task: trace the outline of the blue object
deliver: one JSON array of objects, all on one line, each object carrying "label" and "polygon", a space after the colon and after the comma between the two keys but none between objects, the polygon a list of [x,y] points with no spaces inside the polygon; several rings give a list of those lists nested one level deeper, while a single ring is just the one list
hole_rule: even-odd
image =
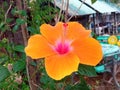
[{"label": "blue object", "polygon": [[101,66],[96,66],[95,68],[96,72],[101,73],[103,73],[105,70],[105,66],[103,65],[99,65]]},{"label": "blue object", "polygon": [[100,43],[106,43],[107,45],[108,41],[109,36],[98,36],[97,39]]},{"label": "blue object", "polygon": [[104,56],[110,54],[117,52],[119,49],[119,47],[115,45],[107,44],[100,44],[102,45],[102,49]]},{"label": "blue object", "polygon": [[[119,50],[119,47],[114,45],[106,44],[101,44],[103,53],[104,55],[104,57],[115,55]],[[96,72],[101,73],[105,72],[106,71],[105,68],[105,64],[101,64],[103,65],[99,65],[95,67]],[[118,60],[119,60],[119,59],[118,58]]]}]

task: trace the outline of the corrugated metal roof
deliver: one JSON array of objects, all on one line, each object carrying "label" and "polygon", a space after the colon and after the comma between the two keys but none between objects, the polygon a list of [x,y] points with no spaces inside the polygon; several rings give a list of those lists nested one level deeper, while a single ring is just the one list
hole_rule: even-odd
[{"label": "corrugated metal roof", "polygon": [[[68,12],[70,15],[74,15],[76,11],[77,10],[76,16],[77,15],[84,15],[96,13],[96,12],[89,7],[81,3],[79,0],[69,0],[69,5]],[[54,0],[56,1],[56,5],[60,8],[62,8],[62,0]],[[66,9],[67,0],[64,0],[63,10],[67,10]],[[80,6],[82,7],[78,10],[78,9]],[[82,6],[80,5],[82,4]]]},{"label": "corrugated metal roof", "polygon": [[90,0],[86,0],[85,2],[95,9],[101,13],[114,12],[120,12],[120,11],[115,5],[108,3],[103,0],[98,0],[94,3],[93,4],[88,1],[92,1]]}]

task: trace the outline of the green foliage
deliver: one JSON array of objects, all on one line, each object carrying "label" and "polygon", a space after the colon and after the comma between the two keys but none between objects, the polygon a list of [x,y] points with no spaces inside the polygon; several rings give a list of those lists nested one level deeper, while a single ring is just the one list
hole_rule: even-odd
[{"label": "green foliage", "polygon": [[25,24],[25,20],[23,19],[18,18],[17,20],[16,18],[16,24],[19,25]]},{"label": "green foliage", "polygon": [[41,77],[40,79],[41,87],[43,90],[48,90],[46,89],[51,90],[56,90],[56,85],[55,81],[48,76],[46,72],[44,67],[42,66],[40,67]]},{"label": "green foliage", "polygon": [[65,89],[66,90],[90,90],[90,89],[83,77],[84,76],[80,76],[80,82],[74,85],[67,85]]},{"label": "green foliage", "polygon": [[14,47],[14,51],[20,52],[24,53],[24,46],[22,45],[17,45],[15,46]]},{"label": "green foliage", "polygon": [[10,74],[7,68],[3,66],[0,65],[0,82],[6,79]]},{"label": "green foliage", "polygon": [[5,11],[6,11],[8,7],[8,3],[5,1],[4,1],[2,6],[0,6],[0,22],[3,22],[4,16],[5,15]]},{"label": "green foliage", "polygon": [[90,90],[90,89],[83,77],[84,76],[80,76],[80,78],[81,82],[74,85],[73,89],[71,90]]},{"label": "green foliage", "polygon": [[96,76],[97,75],[94,67],[93,66],[89,66],[80,64],[79,67],[79,71],[78,71],[80,75],[84,75],[90,77]]},{"label": "green foliage", "polygon": [[13,63],[13,71],[15,72],[19,72],[25,69],[25,64],[26,66],[25,61],[26,60],[17,60],[17,61]]},{"label": "green foliage", "polygon": [[50,24],[54,22],[54,18],[56,14],[57,11],[58,13],[58,9],[54,8],[52,4],[51,3],[52,0],[38,0],[34,1],[30,3],[29,4],[29,5],[31,9],[30,8],[30,13],[29,17],[32,17],[27,19],[29,20],[27,21],[29,25],[27,29],[32,33],[30,34],[40,33],[39,30],[40,25],[44,23],[50,23]]},{"label": "green foliage", "polygon": [[90,90],[89,86],[88,85],[84,79],[83,76],[80,75],[79,78],[80,78],[80,82],[74,83],[76,84],[67,84],[65,88],[65,90]]},{"label": "green foliage", "polygon": [[[41,87],[39,88],[42,88],[44,90],[62,90],[60,89],[67,90],[90,90],[90,89],[84,78],[84,76],[83,76],[79,74],[79,76],[77,73],[78,77],[79,82],[77,82],[77,84],[74,80],[75,76],[76,78],[76,73],[75,75],[73,74],[70,76],[66,77],[63,79],[59,81],[56,81],[50,78],[47,74],[44,67],[42,65],[40,68],[41,75],[40,82]],[[82,68],[83,69],[85,66]],[[73,83],[74,81],[75,83]]]},{"label": "green foliage", "polygon": [[25,10],[17,10],[16,7],[12,9],[11,14],[13,14],[15,16],[19,15],[23,16],[27,16],[27,14]]},{"label": "green foliage", "polygon": [[34,27],[28,26],[27,29],[31,34],[40,33],[40,31],[35,29]]},{"label": "green foliage", "polygon": [[[26,56],[24,52],[24,46],[20,44],[16,44],[14,41],[12,35],[11,37],[7,37],[6,35],[8,35],[9,36],[7,32],[11,32],[9,33],[14,36],[14,34],[18,33],[20,30],[21,25],[26,24],[28,25],[26,30],[28,30],[30,34],[33,34],[40,33],[39,30],[39,26],[44,23],[51,23],[51,21],[56,13],[56,9],[52,6],[51,2],[51,0],[36,0],[36,2],[32,2],[28,4],[28,8],[30,8],[28,11],[28,12],[24,10],[18,10],[16,6],[15,5],[14,7],[15,3],[9,3],[4,1],[2,2],[2,6],[0,6],[0,44],[0,51],[3,51],[1,52],[0,53],[0,90],[2,89],[7,90],[29,90],[28,79],[27,81],[26,70]],[[51,90],[55,90],[55,82],[46,75],[47,76],[43,76],[40,80],[41,82],[44,86],[41,88],[46,88],[47,86],[48,85]],[[17,76],[22,76],[22,82],[19,86],[19,84],[15,82],[15,80]],[[11,7],[9,12],[7,13],[6,13],[8,9],[10,4],[12,4],[12,7]],[[36,66],[38,65],[35,63],[31,63],[31,65]],[[13,65],[11,66],[11,70],[9,72],[8,68],[10,68],[9,65]],[[49,80],[50,80],[49,83],[45,82]],[[5,36],[4,38],[1,37]],[[22,39],[22,36],[21,37]],[[45,84],[46,83],[48,84]]]},{"label": "green foliage", "polygon": [[19,25],[16,25],[14,26],[12,31],[15,32],[19,29]]},{"label": "green foliage", "polygon": [[[30,2],[28,1],[28,11],[22,10],[18,10],[15,5],[15,3],[14,3],[9,12],[6,18],[5,15],[9,7],[10,3],[3,1],[2,7],[1,5],[0,8],[0,90],[30,90],[29,88],[27,75],[26,74],[26,56],[24,52],[24,50],[25,46],[15,42],[13,37],[16,33],[20,33],[21,31],[20,29],[21,25],[27,25],[26,32],[28,31],[28,34],[32,35],[33,34],[40,33],[40,32],[39,28],[41,24],[46,23],[48,23],[54,25],[54,19],[55,15],[60,11],[56,8],[54,8],[54,5],[50,2],[53,0],[37,0]],[[94,68],[94,67],[84,65],[80,65],[79,67],[79,71],[77,72],[79,76],[78,79],[79,82],[75,83],[74,84],[75,80],[73,79],[74,75],[70,75],[59,81],[56,81],[50,78],[47,74],[44,67],[44,62],[41,61],[39,64],[34,61],[29,63],[29,64],[37,68],[35,72],[33,72],[33,77],[37,71],[38,72],[39,72],[40,79],[37,81],[41,83],[37,86],[39,90],[89,90],[89,86],[87,84],[84,79],[84,76],[96,76],[96,74]],[[15,81],[17,76],[21,76],[22,78],[22,83],[19,84],[19,83]],[[97,0],[92,0],[92,4],[93,3]],[[7,35],[10,34],[7,32],[10,32],[11,36]],[[10,65],[11,65],[11,67],[7,67]]]},{"label": "green foliage", "polygon": [[[0,50],[2,50],[2,52],[0,52],[0,89],[11,90],[18,90],[19,86],[19,84],[15,82],[15,77],[19,76],[21,74],[19,74],[21,71],[23,76],[24,74],[24,73],[26,66],[25,60],[26,58],[24,51],[24,46],[22,45],[15,45],[14,43],[10,43],[9,40],[10,39],[4,38],[0,41]],[[26,88],[26,90],[29,90],[29,86],[25,83],[27,81],[25,80],[23,81],[24,85],[22,83],[21,85],[22,89],[23,87]],[[8,67],[8,65],[12,65],[11,68],[11,70],[9,71],[8,69],[11,67]],[[24,78],[26,77],[25,75]]]},{"label": "green foliage", "polygon": [[5,55],[0,55],[0,65],[4,65],[9,59],[9,57]]}]

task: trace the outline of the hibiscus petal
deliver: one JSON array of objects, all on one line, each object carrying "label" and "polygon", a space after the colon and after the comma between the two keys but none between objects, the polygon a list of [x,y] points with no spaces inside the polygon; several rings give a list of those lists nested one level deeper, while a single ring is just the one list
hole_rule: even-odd
[{"label": "hibiscus petal", "polygon": [[26,54],[32,58],[35,59],[41,58],[51,55],[55,54],[55,53],[52,48],[51,48],[49,44],[43,36],[41,35],[36,34],[36,35],[31,36],[28,42],[28,44],[26,48],[25,49]]},{"label": "hibiscus petal", "polygon": [[91,32],[91,30],[86,30],[80,23],[76,22],[70,22],[66,23],[68,24],[66,28],[66,30],[64,30],[65,28],[64,27],[64,23],[60,22],[59,22],[54,26],[52,26],[48,24],[44,24],[40,27],[40,31],[41,33],[50,43],[54,44],[56,40],[57,40],[62,37],[62,34],[65,33],[66,33],[66,39],[70,39],[71,40],[79,37],[80,38],[85,37],[89,37]]},{"label": "hibiscus petal", "polygon": [[80,63],[83,64],[95,66],[96,65],[100,62],[103,56],[102,49],[102,48],[98,41],[92,38],[88,38],[81,40],[82,39],[75,40],[72,44],[74,52],[77,54],[80,59]]},{"label": "hibiscus petal", "polygon": [[45,67],[48,75],[52,78],[56,80],[59,80],[63,78],[68,75],[69,75],[73,72],[78,70],[79,63],[80,61],[78,57],[76,55],[69,53],[70,54],[60,55],[56,55],[50,56],[46,58],[45,59]]},{"label": "hibiscus petal", "polygon": [[40,31],[43,36],[51,43],[54,44],[56,40],[57,40],[61,37],[63,24],[64,23],[60,22],[58,23],[54,26],[52,26],[48,24],[42,24],[40,27]]},{"label": "hibiscus petal", "polygon": [[80,23],[76,22],[68,22],[68,28],[67,37],[70,39],[74,39],[80,37],[78,38],[89,37],[90,36],[91,30],[86,30]]}]

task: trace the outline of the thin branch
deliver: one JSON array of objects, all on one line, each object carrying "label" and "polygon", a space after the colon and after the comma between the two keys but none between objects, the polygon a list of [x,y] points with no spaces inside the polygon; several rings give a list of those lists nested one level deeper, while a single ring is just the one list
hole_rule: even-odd
[{"label": "thin branch", "polygon": [[7,25],[10,27],[14,26],[16,23],[12,23],[14,24]]},{"label": "thin branch", "polygon": [[[30,57],[26,57],[26,70],[28,81],[30,88],[30,90],[33,90],[31,83],[30,75],[29,70],[29,63]],[[23,24],[25,25],[21,25],[22,32],[24,43],[25,46],[27,46],[27,34],[25,30],[27,28],[27,24]],[[23,0],[23,4],[24,8],[23,6],[24,10],[26,10],[27,6],[26,2],[25,1],[27,0]],[[22,18],[21,15],[20,18]],[[25,18],[24,16],[23,18]]]},{"label": "thin branch", "polygon": [[[34,90],[32,88],[30,76],[29,69],[29,59],[31,58],[27,57],[26,58],[26,68],[27,76],[30,88],[30,90]],[[22,35],[23,35],[24,45],[27,46],[27,36],[25,30],[23,30],[27,27],[24,25],[25,26],[21,25]]]},{"label": "thin branch", "polygon": [[56,9],[56,2],[57,1],[53,0],[54,4],[54,8]]},{"label": "thin branch", "polygon": [[69,4],[69,0],[67,0],[67,2],[65,14],[65,23],[67,20],[68,10]]},{"label": "thin branch", "polygon": [[11,3],[6,13],[5,14],[5,24],[6,22],[7,16],[12,6],[12,3]]},{"label": "thin branch", "polygon": [[32,81],[32,84],[37,87],[41,90],[43,90],[41,87]]},{"label": "thin branch", "polygon": [[82,6],[85,1],[85,0],[82,2],[81,3],[81,4],[78,9],[74,12],[76,14],[71,15],[71,17],[66,21],[69,22],[72,17],[75,16]]},{"label": "thin branch", "polygon": [[29,65],[29,57],[27,57],[26,60],[26,70],[28,81],[30,89],[30,90],[34,90],[32,88],[30,76],[28,67]]},{"label": "thin branch", "polygon": [[56,23],[59,22],[61,15],[63,9],[64,1],[65,0],[62,0],[62,2],[60,10],[57,21]]},{"label": "thin branch", "polygon": [[[4,22],[6,25],[7,16],[12,6],[12,2],[9,6],[9,7],[6,12],[5,15]],[[0,35],[0,37],[5,33],[3,32],[1,32]]]}]

